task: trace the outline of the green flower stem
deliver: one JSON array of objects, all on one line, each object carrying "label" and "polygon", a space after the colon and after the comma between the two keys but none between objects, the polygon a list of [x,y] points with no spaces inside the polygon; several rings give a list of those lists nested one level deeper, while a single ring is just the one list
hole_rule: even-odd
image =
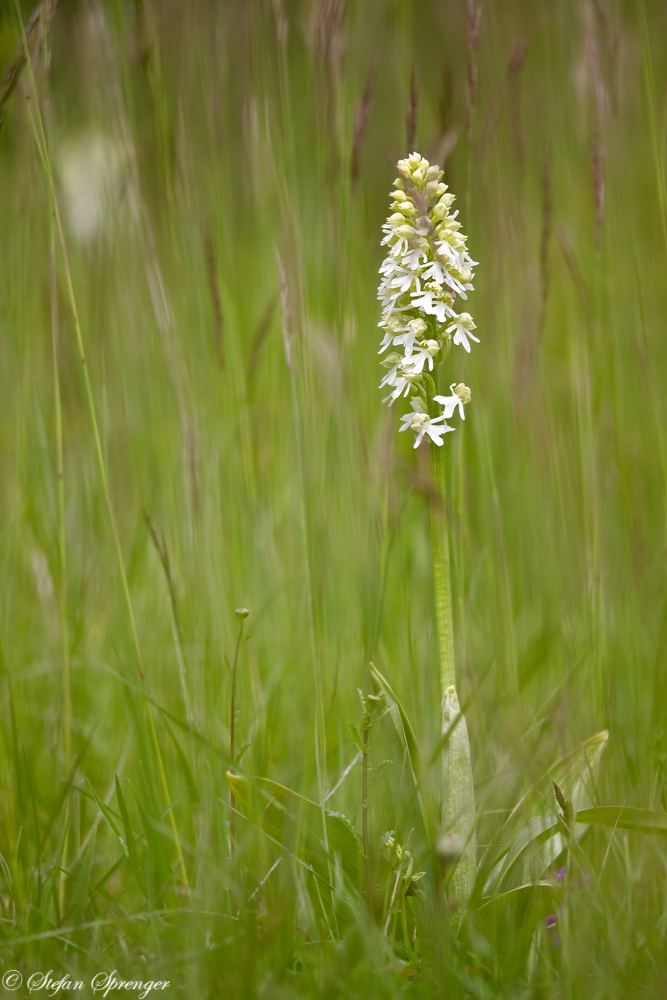
[{"label": "green flower stem", "polygon": [[447,460],[448,446],[446,442],[440,447],[430,446],[433,487],[430,504],[436,615],[438,636],[442,707],[441,727],[443,736],[449,734],[441,754],[441,820],[444,833],[462,843],[462,853],[448,884],[447,895],[462,904],[470,898],[474,884],[476,868],[476,850],[474,792],[469,740],[466,722],[460,709],[456,687],[455,652],[454,646],[449,541],[450,528],[447,500]]},{"label": "green flower stem", "polygon": [[449,517],[447,507],[446,461],[445,449],[448,446],[444,443],[442,447],[430,446],[433,484],[430,500],[435,599],[439,646],[439,658],[441,687],[442,693],[456,682],[452,608],[452,600],[449,545]]}]

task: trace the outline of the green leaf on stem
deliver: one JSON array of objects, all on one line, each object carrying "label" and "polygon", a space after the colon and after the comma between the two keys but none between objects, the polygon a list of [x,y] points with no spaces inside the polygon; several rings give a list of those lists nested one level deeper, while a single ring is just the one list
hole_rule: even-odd
[{"label": "green leaf on stem", "polygon": [[366,753],[368,748],[364,746],[362,738],[357,727],[353,722],[349,722],[348,727],[349,733],[353,743],[362,754]]}]

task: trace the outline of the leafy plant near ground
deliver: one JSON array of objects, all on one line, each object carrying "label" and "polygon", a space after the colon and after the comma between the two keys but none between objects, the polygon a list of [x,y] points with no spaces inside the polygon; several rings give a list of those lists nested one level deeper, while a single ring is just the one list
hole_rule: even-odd
[{"label": "leafy plant near ground", "polygon": [[[88,983],[97,971],[169,981],[194,996],[624,997],[665,993],[665,646],[664,269],[667,249],[663,135],[665,14],[659,4],[412,4],[262,3],[140,5],[120,3],[0,8],[0,569],[0,965],[4,971],[60,970]],[[432,474],[378,403],[376,290],[380,232],[396,160],[416,148],[444,168],[480,265],[473,308],[482,343],[455,375],[473,391],[464,426],[446,437],[458,689],[473,746],[477,848],[475,891],[463,912],[446,900],[460,845],[442,837],[439,812],[440,698],[429,526]],[[239,605],[250,609],[236,661]],[[232,674],[236,673],[234,754],[230,746]]]},{"label": "leafy plant near ground", "polygon": [[[379,919],[403,960],[419,968],[418,911],[421,895],[442,896],[463,851],[446,836],[438,842],[439,811],[433,802],[425,807],[417,773],[424,773],[410,721],[391,688],[375,667],[371,673],[380,693],[378,728],[384,730],[375,753],[376,789],[364,801],[363,809],[378,817],[363,848],[346,818],[327,811],[325,837],[319,805],[266,778],[244,777],[228,772],[227,779],[245,816],[307,868],[318,885],[317,899],[328,923],[335,921],[336,900],[344,901],[360,918],[363,905]],[[667,835],[667,813],[611,806],[584,806],[595,793],[598,763],[609,738],[606,731],[593,737],[547,771],[542,780],[519,801],[479,859],[474,891],[465,914],[453,903],[447,918],[460,935],[463,923],[470,921],[490,947],[505,953],[515,975],[522,976],[530,957],[531,943],[540,922],[562,906],[567,870],[580,870],[587,863],[579,843],[590,825]],[[363,744],[357,737],[354,742],[364,757],[369,756],[368,726]],[[380,836],[380,829],[389,822],[402,829],[401,835],[392,828]],[[379,789],[388,774],[388,788]],[[364,881],[364,863],[371,872]],[[371,713],[364,701],[365,720]],[[512,939],[507,943],[508,925]]]}]

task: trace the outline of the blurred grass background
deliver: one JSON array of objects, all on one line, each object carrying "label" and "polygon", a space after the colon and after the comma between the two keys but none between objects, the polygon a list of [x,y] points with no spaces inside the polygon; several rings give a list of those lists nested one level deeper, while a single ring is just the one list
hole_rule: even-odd
[{"label": "blurred grass background", "polygon": [[[437,745],[439,720],[425,451],[396,436],[396,415],[380,405],[376,287],[381,233],[396,159],[415,148],[445,168],[479,272],[470,305],[482,340],[469,357],[453,351],[450,377],[473,388],[466,423],[449,439],[458,663],[472,745],[482,844],[500,815],[551,762],[603,727],[611,732],[600,774],[600,801],[666,809],[667,481],[664,424],[667,208],[664,168],[667,15],[661,3],[582,2],[482,4],[478,43],[464,2],[294,2],[60,2],[53,17],[47,70],[42,28],[32,34],[32,67],[46,124],[102,443],[146,676],[141,683],[95,454],[64,267],[51,268],[49,193],[30,128],[31,76],[24,70],[0,130],[0,561],[1,565],[0,964],[5,968],[117,969],[184,984],[192,996],[501,996],[509,987],[498,969],[476,993],[454,975],[434,924],[421,980],[402,977],[372,924],[353,925],[341,945],[326,941],[297,866],[284,862],[237,917],[236,894],[249,896],[279,855],[276,847],[239,821],[236,875],[230,868],[228,834],[229,662],[236,638],[235,606],[251,609],[239,670],[238,744],[249,744],[241,765],[317,799],[314,720],[321,687],[323,784],[330,789],[356,754],[346,724],[361,718],[357,688],[369,688],[367,662],[374,661],[403,700],[427,756]],[[576,929],[533,996],[660,996],[667,989],[665,847],[643,835],[594,832],[586,843],[597,878],[572,904]],[[64,740],[51,283],[53,275],[63,429],[67,616],[76,769],[67,795]],[[139,829],[141,808],[156,818],[144,870],[152,872],[145,894],[121,856],[86,782],[115,810],[115,774]],[[191,890],[169,875],[176,859],[141,690],[187,725],[154,718]],[[21,37],[16,7],[0,5],[0,72],[11,64]],[[361,825],[361,781],[356,770],[327,803]],[[174,601],[143,511],[169,550]]]}]

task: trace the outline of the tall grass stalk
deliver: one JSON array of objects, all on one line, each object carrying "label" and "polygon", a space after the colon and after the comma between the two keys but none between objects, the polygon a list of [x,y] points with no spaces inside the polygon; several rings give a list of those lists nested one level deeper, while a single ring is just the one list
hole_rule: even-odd
[{"label": "tall grass stalk", "polygon": [[[245,620],[248,614],[248,610],[244,608],[237,608],[235,612],[238,622],[238,631],[233,660],[231,677],[230,738],[230,758],[234,768],[236,763],[236,699],[238,662],[244,630]],[[230,849],[233,856],[235,848],[235,796],[232,788],[230,795]]]},{"label": "tall grass stalk", "polygon": [[[72,760],[72,698],[70,668],[70,647],[68,617],[68,588],[65,519],[65,483],[62,410],[60,379],[58,298],[57,292],[56,233],[55,211],[51,205],[49,233],[49,289],[53,378],[53,409],[56,465],[55,469],[56,489],[56,524],[58,576],[57,593],[62,675],[63,719],[63,751],[65,775],[69,776]],[[52,126],[49,85],[50,51],[49,27],[43,17],[44,45],[45,95],[44,100],[45,140],[48,144],[48,156],[52,159]],[[59,911],[64,912],[68,845],[70,834],[70,815],[72,803],[68,795],[64,808],[61,865],[62,869],[59,881]]]},{"label": "tall grass stalk", "polygon": [[[54,407],[54,419],[56,454],[56,489],[58,576],[58,611],[62,668],[63,715],[63,749],[65,774],[69,775],[72,759],[72,707],[68,615],[67,560],[65,525],[65,497],[62,413],[60,386],[58,339],[59,335],[58,326],[54,218],[52,213],[50,248],[50,288]],[[60,880],[60,911],[64,908],[65,875],[69,834],[69,823],[70,801],[69,796],[65,805],[62,863],[63,870]]]}]

